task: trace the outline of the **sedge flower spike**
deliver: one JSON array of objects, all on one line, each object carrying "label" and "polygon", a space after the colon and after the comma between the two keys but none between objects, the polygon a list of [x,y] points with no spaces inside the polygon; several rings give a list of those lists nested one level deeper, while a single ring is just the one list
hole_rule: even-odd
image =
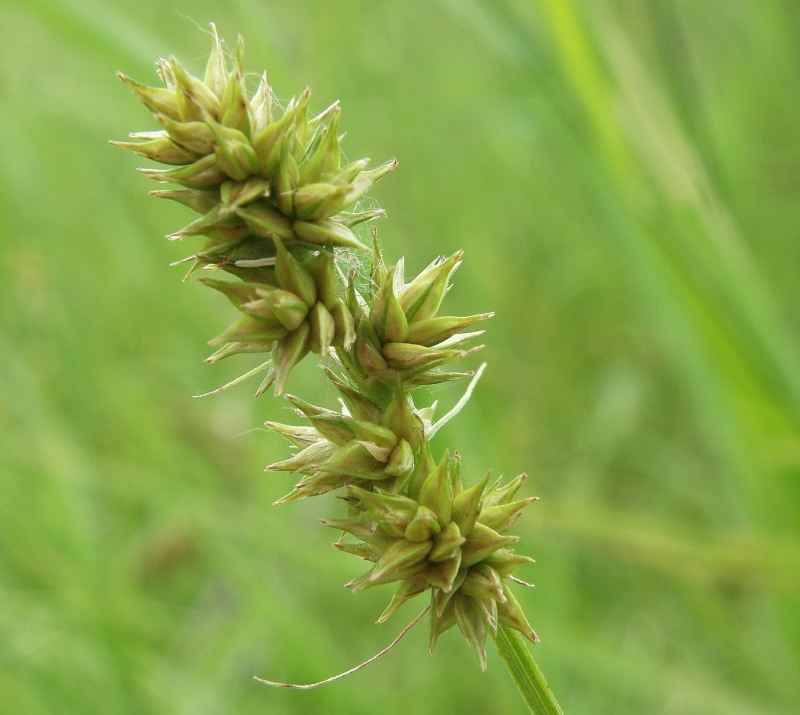
[{"label": "sedge flower spike", "polygon": [[[507,533],[521,512],[535,497],[517,498],[524,474],[506,484],[487,475],[472,485],[463,483],[460,454],[447,450],[436,460],[430,442],[437,429],[466,403],[483,368],[475,374],[462,400],[437,424],[433,419],[435,404],[419,408],[415,402],[424,387],[474,374],[442,369],[482,347],[467,345],[483,333],[472,326],[493,316],[487,312],[461,317],[439,313],[463,254],[437,258],[412,279],[406,281],[403,258],[388,267],[375,240],[364,243],[352,227],[383,215],[380,209],[361,210],[357,201],[397,163],[393,160],[370,170],[368,159],[344,163],[340,146],[338,102],[315,116],[309,112],[309,90],[281,108],[264,74],[248,96],[241,38],[230,60],[213,28],[213,48],[202,78],[192,76],[175,57],[156,65],[164,87],[148,87],[120,74],[122,80],[153,114],[160,130],[132,133],[133,141],[112,143],[169,167],[141,169],[151,180],[180,186],[153,192],[155,196],[179,202],[200,216],[168,238],[204,237],[189,273],[228,274],[226,279],[205,275],[200,281],[227,297],[240,316],[210,343],[217,348],[208,363],[239,353],[260,353],[267,359],[225,388],[261,371],[265,373],[256,395],[270,388],[282,395],[293,366],[312,352],[320,357],[324,373],[339,398],[339,409],[317,406],[295,395],[284,395],[304,424],[267,423],[268,428],[289,440],[296,452],[266,469],[296,474],[299,480],[279,504],[334,492],[345,505],[346,514],[322,522],[341,533],[333,547],[367,561],[369,570],[346,585],[355,593],[391,583],[395,593],[378,621],[383,622],[409,600],[427,594],[431,651],[441,635],[456,625],[486,668],[486,639],[492,634],[507,664],[520,659],[520,635],[534,642],[538,640],[510,586],[515,570],[533,560],[513,550],[518,538]],[[366,282],[352,269],[354,255],[370,255]],[[522,692],[521,667],[509,666]]]}]

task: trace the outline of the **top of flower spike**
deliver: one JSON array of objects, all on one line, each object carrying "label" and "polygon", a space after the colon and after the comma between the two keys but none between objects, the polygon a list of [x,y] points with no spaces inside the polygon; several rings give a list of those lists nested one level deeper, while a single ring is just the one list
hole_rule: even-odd
[{"label": "top of flower spike", "polygon": [[269,239],[277,236],[287,243],[298,242],[312,246],[366,248],[351,230],[353,225],[382,215],[381,210],[347,211],[381,177],[396,166],[394,159],[370,171],[366,158],[342,166],[338,129],[340,110],[337,102],[315,116],[308,116],[309,89],[281,109],[264,74],[254,94],[248,98],[245,82],[243,42],[240,37],[231,67],[213,25],[213,46],[203,79],[192,76],[175,57],[159,61],[157,71],[165,87],[147,87],[120,73],[120,77],[154,114],[162,129],[130,134],[134,142],[112,142],[171,168],[141,170],[155,181],[181,184],[185,189],[155,194],[183,203],[204,216],[172,236],[203,235],[210,237],[206,250],[253,235]]},{"label": "top of flower spike", "polygon": [[263,74],[252,97],[245,87],[244,50],[241,37],[232,59],[227,56],[212,24],[213,45],[203,78],[193,77],[176,58],[161,59],[156,66],[164,87],[147,87],[120,73],[121,78],[153,113],[162,129],[130,134],[135,141],[112,143],[170,167],[141,170],[154,181],[179,184],[182,188],[151,192],[183,204],[201,216],[168,237],[205,236],[205,243],[192,257],[190,274],[200,267],[225,271],[244,282],[205,281],[230,297],[244,316],[212,342],[220,347],[208,361],[243,352],[272,354],[257,370],[269,367],[259,393],[272,384],[279,395],[292,368],[309,350],[324,356],[331,346],[349,346],[352,342],[352,317],[339,295],[342,291],[333,261],[333,248],[367,249],[352,230],[356,224],[383,216],[382,209],[351,210],[374,182],[396,166],[395,160],[369,170],[367,158],[344,165],[338,132],[340,110],[337,101],[318,115],[309,115],[309,89],[282,108]]}]

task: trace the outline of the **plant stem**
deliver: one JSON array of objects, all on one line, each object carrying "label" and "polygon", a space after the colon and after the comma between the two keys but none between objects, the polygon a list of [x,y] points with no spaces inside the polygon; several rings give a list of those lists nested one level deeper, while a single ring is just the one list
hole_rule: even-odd
[{"label": "plant stem", "polygon": [[530,711],[536,715],[564,715],[562,710],[535,661],[533,659],[523,638],[518,632],[499,625],[495,641],[500,655],[506,665]]}]

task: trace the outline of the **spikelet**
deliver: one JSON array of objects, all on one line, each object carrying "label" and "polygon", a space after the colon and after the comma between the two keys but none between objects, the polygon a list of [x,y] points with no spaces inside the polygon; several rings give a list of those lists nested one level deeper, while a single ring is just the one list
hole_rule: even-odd
[{"label": "spikelet", "polygon": [[[339,412],[312,405],[294,396],[286,396],[297,412],[309,421],[311,429],[270,422],[266,423],[268,428],[285,436],[302,450],[290,458],[268,466],[267,471],[290,471],[304,476],[290,493],[276,503],[281,503],[320,494],[351,485],[369,488],[379,483],[384,490],[400,491],[414,469],[415,457],[424,446],[424,423],[414,409],[409,397],[400,390],[384,410],[361,395],[351,414],[347,410]],[[340,383],[344,398],[352,402],[353,396],[347,394],[347,387]]]},{"label": "spikelet", "polygon": [[378,620],[383,622],[402,604],[417,595],[430,591],[431,651],[442,633],[456,624],[478,656],[481,667],[486,668],[485,642],[488,632],[496,633],[499,624],[518,631],[533,642],[539,640],[508,587],[508,578],[516,568],[533,560],[515,553],[511,547],[519,538],[505,534],[524,507],[535,501],[535,497],[513,500],[514,495],[524,480],[524,474],[503,487],[499,480],[489,487],[489,473],[477,485],[465,489],[461,483],[459,454],[451,458],[446,454],[437,466],[427,454],[416,462],[414,472],[399,494],[383,490],[379,481],[365,488],[352,484],[347,487],[351,515],[347,518],[322,522],[347,534],[349,539],[334,543],[338,549],[358,555],[372,564],[368,571],[346,585],[355,592],[391,582],[398,586],[389,605]]},{"label": "spikelet", "polygon": [[458,252],[447,258],[438,258],[408,283],[404,282],[402,261],[387,270],[380,252],[376,246],[370,285],[371,295],[364,297],[351,290],[348,297],[348,307],[355,320],[355,341],[349,354],[342,357],[343,366],[356,383],[363,382],[370,386],[383,386],[388,389],[399,382],[410,388],[444,382],[462,377],[467,373],[442,371],[440,367],[462,359],[483,346],[464,348],[467,342],[482,335],[483,331],[462,332],[475,323],[492,317],[492,312],[460,317],[436,315],[450,287],[450,278],[461,262],[462,253]]}]

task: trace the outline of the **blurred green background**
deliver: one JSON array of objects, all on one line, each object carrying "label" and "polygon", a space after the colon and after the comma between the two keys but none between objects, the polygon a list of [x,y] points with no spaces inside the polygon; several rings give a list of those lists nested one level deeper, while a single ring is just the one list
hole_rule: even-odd
[{"label": "blurred green background", "polygon": [[[523,712],[522,703],[495,652],[484,675],[458,633],[448,633],[429,657],[424,626],[370,669],[314,692],[277,691],[253,683],[252,675],[305,682],[339,672],[383,648],[422,605],[407,605],[388,625],[372,625],[391,593],[380,588],[355,597],[341,586],[364,569],[358,559],[333,551],[318,518],[337,513],[333,498],[271,507],[292,485],[292,477],[262,473],[263,466],[288,454],[285,442],[258,429],[266,419],[292,420],[279,400],[251,398],[253,383],[201,401],[190,396],[221,384],[252,364],[243,359],[205,367],[206,344],[233,316],[224,300],[167,265],[195,249],[160,238],[187,222],[188,211],[147,197],[154,185],[132,170],[141,162],[106,143],[155,125],[114,72],[155,84],[154,59],[174,53],[200,74],[209,48],[208,21],[231,43],[244,34],[250,70],[267,69],[278,96],[286,100],[310,84],[316,110],[341,98],[348,157],[399,158],[401,167],[373,189],[390,216],[378,226],[389,261],[403,254],[414,271],[439,254],[466,249],[446,311],[458,315],[494,309],[483,355],[490,366],[469,407],[436,437],[436,449],[460,448],[468,475],[530,473],[525,490],[542,498],[515,527],[537,564],[519,574],[538,586],[518,594],[543,641],[533,651],[567,713],[794,714],[800,707],[800,355],[797,336],[800,203],[800,2],[576,0],[323,1],[3,0],[0,57],[0,370],[0,710],[10,713],[367,713],[435,715]],[[333,399],[311,365],[291,376],[290,389],[318,402]],[[460,394],[449,386],[432,393],[446,409]]]}]

